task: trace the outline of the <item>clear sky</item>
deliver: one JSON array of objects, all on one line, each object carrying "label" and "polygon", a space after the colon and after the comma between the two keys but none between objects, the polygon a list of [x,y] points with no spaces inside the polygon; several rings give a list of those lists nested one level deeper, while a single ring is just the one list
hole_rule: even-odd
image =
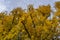
[{"label": "clear sky", "polygon": [[54,2],[56,1],[60,1],[59,0],[0,0],[0,12],[3,11],[9,11],[13,9],[14,8],[18,7],[22,7],[24,9],[28,8],[27,7],[27,5],[32,4],[33,4],[36,9],[39,5],[45,5],[49,4],[53,7],[54,6]]}]

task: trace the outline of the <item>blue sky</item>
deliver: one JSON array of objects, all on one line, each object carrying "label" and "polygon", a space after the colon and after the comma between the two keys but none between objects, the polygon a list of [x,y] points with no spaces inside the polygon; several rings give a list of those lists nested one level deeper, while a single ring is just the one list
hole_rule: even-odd
[{"label": "blue sky", "polygon": [[15,8],[18,7],[22,7],[24,9],[28,8],[27,7],[27,5],[32,4],[33,4],[36,9],[39,5],[45,5],[49,4],[53,7],[54,6],[54,2],[56,1],[60,1],[59,0],[0,0],[0,12],[3,11],[10,11]]}]

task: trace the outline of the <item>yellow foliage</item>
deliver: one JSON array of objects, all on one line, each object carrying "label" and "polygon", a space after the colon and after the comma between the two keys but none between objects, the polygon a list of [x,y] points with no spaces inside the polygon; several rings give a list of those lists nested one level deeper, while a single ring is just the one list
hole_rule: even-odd
[{"label": "yellow foliage", "polygon": [[[38,6],[40,7],[36,9],[31,5],[30,4],[26,13],[24,9],[23,11],[22,8],[17,8],[12,10],[10,14],[11,15],[4,14],[0,14],[0,40],[51,40],[55,39],[53,38],[56,34],[57,36],[58,31],[57,33],[56,28],[58,26],[58,22],[59,22],[57,18],[56,17],[56,16],[60,16],[59,12],[56,12],[51,20],[48,19],[48,17],[49,17],[51,12],[51,8],[50,5],[44,6],[45,5],[41,6]],[[57,13],[58,13],[58,14],[57,15]],[[56,14],[56,15],[55,16],[55,14]]]}]

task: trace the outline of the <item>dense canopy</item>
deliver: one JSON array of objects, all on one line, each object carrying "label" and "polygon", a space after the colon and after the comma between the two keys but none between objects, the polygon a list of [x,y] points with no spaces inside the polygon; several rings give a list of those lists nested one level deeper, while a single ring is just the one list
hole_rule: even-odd
[{"label": "dense canopy", "polygon": [[[59,11],[60,5],[59,7],[60,3],[60,2],[56,2],[55,5],[56,8],[59,8],[55,10],[57,11],[53,13],[51,9],[51,6],[49,5],[45,5],[39,6],[39,7],[35,9],[33,6],[34,5],[29,5],[26,11],[24,9],[20,8],[19,7],[12,10],[9,14],[10,15],[6,15],[9,13],[1,12],[0,15],[0,40],[60,40],[59,36],[58,38],[60,32],[59,27],[60,29],[59,23],[60,25],[60,9]],[[51,13],[54,14],[52,18],[53,19],[48,19],[50,16],[51,18]],[[58,18],[57,19],[57,17],[58,17]]]}]

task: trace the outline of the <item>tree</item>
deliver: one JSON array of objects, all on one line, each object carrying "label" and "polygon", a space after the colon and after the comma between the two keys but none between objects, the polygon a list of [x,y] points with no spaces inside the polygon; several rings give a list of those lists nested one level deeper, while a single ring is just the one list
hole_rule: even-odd
[{"label": "tree", "polygon": [[[50,5],[46,5],[45,7],[45,5],[39,6],[39,7],[35,9],[33,6],[34,5],[29,5],[27,11],[28,12],[24,12],[26,11],[21,8],[19,8],[19,7],[12,10],[9,15],[5,14],[2,14],[1,12],[0,17],[0,21],[3,21],[1,22],[3,23],[0,22],[0,40],[54,40],[54,36],[55,38],[58,33],[57,31],[57,27],[59,23],[57,22],[59,22],[57,18],[55,17],[57,16],[59,17],[60,15],[59,16],[56,14],[58,13],[59,15],[59,12],[56,12],[55,13],[52,19],[50,20],[47,18],[50,17],[51,12],[52,10],[51,11],[51,6]],[[57,38],[55,39],[57,40]]]},{"label": "tree", "polygon": [[60,9],[60,1],[56,1],[58,2],[55,2],[55,7],[56,9]]}]

